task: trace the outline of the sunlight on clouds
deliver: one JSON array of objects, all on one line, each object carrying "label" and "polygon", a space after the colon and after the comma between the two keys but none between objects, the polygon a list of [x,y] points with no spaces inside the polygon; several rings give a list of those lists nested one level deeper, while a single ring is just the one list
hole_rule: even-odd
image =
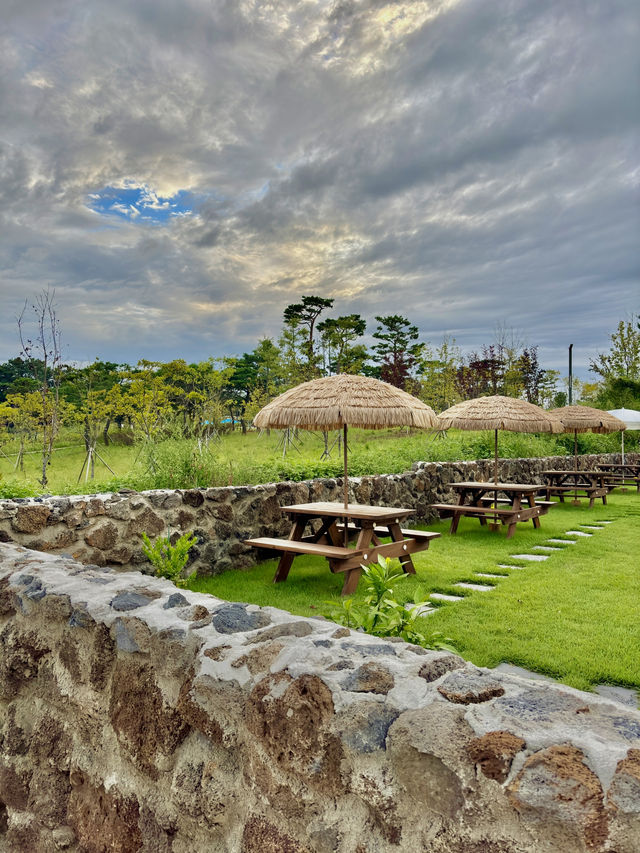
[{"label": "sunlight on clouds", "polygon": [[25,76],[25,81],[30,85],[37,88],[44,89],[49,89],[54,87],[54,84],[45,77],[40,75],[36,72],[32,72]]},{"label": "sunlight on clouds", "polygon": [[398,49],[404,39],[458,4],[462,0],[442,0],[438,2],[431,0],[409,0],[403,3],[390,2],[379,8],[363,8],[355,5],[353,14],[360,17],[362,40],[355,50],[351,43],[353,34],[347,22],[340,34],[337,30],[331,32],[329,41],[325,45],[326,50],[321,57],[326,64],[342,66],[346,64],[355,76],[362,77],[378,72],[388,63],[390,54]]}]

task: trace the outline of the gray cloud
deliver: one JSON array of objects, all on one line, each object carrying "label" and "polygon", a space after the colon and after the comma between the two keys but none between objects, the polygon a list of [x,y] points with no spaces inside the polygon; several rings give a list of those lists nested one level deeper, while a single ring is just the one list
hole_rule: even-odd
[{"label": "gray cloud", "polygon": [[[405,312],[434,344],[448,331],[467,349],[487,344],[499,322],[520,329],[548,367],[564,367],[567,343],[576,343],[576,363],[583,368],[621,319],[638,310],[639,64],[640,13],[634,0],[548,2],[445,0],[348,0],[336,3],[179,0],[47,3],[26,0],[5,4],[0,42],[0,361],[17,354],[16,317],[24,301],[49,284],[55,287],[69,359],[204,358],[252,349],[260,335],[278,335],[284,306],[306,292],[334,296],[338,313],[361,312],[374,328],[374,314]],[[107,217],[87,209],[87,195],[129,179],[165,195],[188,190],[198,213],[151,226]]]}]

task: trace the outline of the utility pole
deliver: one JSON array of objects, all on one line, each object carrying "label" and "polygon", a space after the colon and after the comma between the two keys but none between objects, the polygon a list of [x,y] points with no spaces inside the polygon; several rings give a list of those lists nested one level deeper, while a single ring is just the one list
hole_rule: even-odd
[{"label": "utility pole", "polygon": [[571,405],[572,403],[572,355],[573,343],[569,347],[569,375],[568,398],[568,404]]}]

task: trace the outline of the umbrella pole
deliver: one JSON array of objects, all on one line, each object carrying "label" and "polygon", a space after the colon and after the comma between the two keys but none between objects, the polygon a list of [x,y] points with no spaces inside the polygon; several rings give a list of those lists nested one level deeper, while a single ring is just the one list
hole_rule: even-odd
[{"label": "umbrella pole", "polygon": [[[577,430],[574,430],[574,470],[577,472],[578,470],[577,443]],[[572,505],[580,505],[580,501],[578,500],[577,487],[577,473],[576,474],[575,480],[576,488],[574,494],[574,500],[572,501]]]},{"label": "umbrella pole", "polygon": [[[494,431],[494,483],[496,487],[494,494],[494,508],[497,509],[498,505],[498,492],[497,488],[498,480],[498,431],[496,428]],[[495,532],[499,530],[498,518],[496,514],[493,523],[490,524],[490,529]]]},{"label": "umbrella pole", "polygon": [[621,461],[623,465],[625,464],[624,443],[624,431],[625,430],[621,431]]},{"label": "umbrella pole", "polygon": [[[346,422],[343,426],[343,463],[344,467],[343,480],[343,488],[344,510],[348,510],[348,489],[347,446],[347,425]],[[345,512],[344,525],[344,546],[347,547],[348,541],[348,517]]]}]

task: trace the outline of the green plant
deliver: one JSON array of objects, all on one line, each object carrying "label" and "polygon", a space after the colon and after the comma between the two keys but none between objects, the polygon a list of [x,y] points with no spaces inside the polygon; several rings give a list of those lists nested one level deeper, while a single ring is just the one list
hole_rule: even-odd
[{"label": "green plant", "polygon": [[35,489],[27,485],[21,483],[15,478],[10,478],[4,479],[0,474],[0,499],[7,498],[21,498],[34,496],[36,493]]},{"label": "green plant", "polygon": [[184,588],[195,572],[184,578],[179,575],[187,563],[190,549],[197,541],[195,535],[191,533],[186,533],[181,536],[172,545],[169,531],[166,537],[158,538],[152,543],[147,534],[142,532],[144,554],[154,566],[156,576],[171,579],[179,588]]},{"label": "green plant", "polygon": [[326,613],[328,617],[349,628],[360,629],[375,636],[388,637],[402,637],[405,641],[425,648],[455,650],[448,639],[440,639],[442,635],[436,632],[427,635],[418,626],[416,621],[421,612],[420,591],[416,591],[415,606],[408,609],[394,597],[393,590],[395,583],[407,577],[399,565],[395,565],[387,558],[380,556],[377,563],[363,566],[363,574],[361,580],[367,592],[361,604],[355,604],[352,598],[342,600],[339,607],[333,606],[330,612]]}]

